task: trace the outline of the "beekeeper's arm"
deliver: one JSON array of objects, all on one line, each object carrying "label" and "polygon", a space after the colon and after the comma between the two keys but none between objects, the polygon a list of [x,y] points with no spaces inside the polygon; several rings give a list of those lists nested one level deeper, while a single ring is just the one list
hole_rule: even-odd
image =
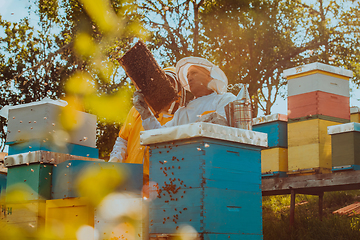
[{"label": "beekeeper's arm", "polygon": [[158,121],[151,113],[146,102],[145,101],[143,94],[138,90],[134,92],[133,99],[133,104],[135,108],[139,113],[141,115],[142,123],[144,130],[146,130],[162,128],[161,124]]},{"label": "beekeeper's arm", "polygon": [[127,140],[124,139],[120,137],[117,137],[116,141],[113,148],[112,152],[110,153],[110,157],[109,162],[122,162],[125,160],[127,152]]},{"label": "beekeeper's arm", "polygon": [[119,136],[116,140],[111,153],[110,152],[110,157],[109,162],[123,162],[126,160],[128,151],[127,146],[128,148],[128,142],[129,136],[131,133],[133,129],[135,120],[136,120],[136,116],[138,116],[135,108],[131,108],[123,125],[120,131]]}]

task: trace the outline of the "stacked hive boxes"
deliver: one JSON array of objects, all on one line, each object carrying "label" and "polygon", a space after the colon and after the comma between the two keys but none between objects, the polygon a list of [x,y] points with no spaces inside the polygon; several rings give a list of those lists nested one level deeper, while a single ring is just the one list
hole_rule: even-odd
[{"label": "stacked hive boxes", "polygon": [[274,114],[255,118],[253,120],[253,131],[263,132],[268,134],[268,148],[261,151],[261,171],[263,177],[286,176],[288,169],[288,155],[287,122],[287,116],[282,114]]},{"label": "stacked hive boxes", "polygon": [[333,171],[344,170],[360,170],[360,148],[358,147],[360,144],[360,123],[354,122],[333,126],[328,127],[328,132],[331,136],[332,152],[332,166]]},{"label": "stacked hive boxes", "polygon": [[351,71],[335,67],[320,63],[314,63],[290,69],[284,71],[283,75],[288,79],[288,174],[293,174],[311,172],[317,172],[321,173],[330,172],[332,167],[331,158],[331,142],[330,137],[327,133],[327,127],[343,123],[349,122],[350,118],[349,93],[349,78],[353,77]]},{"label": "stacked hive boxes", "polygon": [[[45,222],[45,211],[46,201],[51,199],[51,195],[52,175],[54,166],[68,159],[79,158],[98,160],[98,151],[95,147],[96,127],[96,116],[82,112],[76,112],[77,116],[72,119],[73,131],[65,131],[60,123],[64,102],[46,99],[42,101],[15,106],[8,108],[5,114],[8,118],[8,124],[7,143],[9,146],[9,155],[4,158],[5,165],[8,169],[7,177],[6,198],[6,223],[15,225],[29,231],[35,231],[37,227],[44,226]],[[18,196],[17,191],[22,191],[23,195]],[[75,119],[83,119],[81,121]]]},{"label": "stacked hive boxes", "polygon": [[261,181],[261,168],[260,161],[262,148],[267,146],[267,134],[263,133],[206,123],[194,123],[176,127],[146,131],[141,134],[142,143],[150,146],[150,196],[152,200],[149,204],[149,231],[150,239],[173,239],[182,226],[190,225],[199,235],[200,239],[262,239],[262,204]]},{"label": "stacked hive boxes", "polygon": [[[61,120],[65,110],[58,101],[47,100],[18,106],[8,109],[8,129],[7,142],[10,154],[5,159],[5,164],[8,169],[6,203],[5,210],[7,223],[20,228],[28,233],[44,227],[48,233],[53,235],[48,238],[76,239],[76,234],[81,226],[91,226],[102,235],[98,239],[121,238],[121,233],[114,231],[114,225],[118,225],[118,218],[109,220],[96,206],[96,197],[105,195],[112,192],[126,194],[125,201],[123,196],[108,201],[115,209],[123,206],[127,202],[132,202],[132,207],[141,208],[142,172],[142,164],[108,163],[98,159],[98,151],[95,147],[96,133],[96,116],[82,112],[76,112],[74,118],[66,119],[74,128],[70,131],[64,131]],[[142,236],[140,227],[132,234],[137,237],[132,239],[138,239]],[[78,185],[82,186],[83,194],[78,191]],[[19,199],[18,191],[24,192]],[[95,194],[88,197],[89,191]]]},{"label": "stacked hive boxes", "polygon": [[[142,164],[133,164],[78,160],[69,160],[59,164],[53,168],[51,196],[51,200],[46,200],[46,206],[45,229],[56,233],[57,237],[68,239],[76,239],[76,234],[82,226],[92,226],[99,234],[99,239],[142,239],[141,217],[141,213],[134,211],[142,208]],[[123,231],[118,231],[118,225],[127,225],[133,230],[125,236]],[[129,216],[135,213],[137,214],[136,218],[131,220]],[[66,231],[59,231],[59,223]],[[99,201],[104,197],[105,204]]]}]

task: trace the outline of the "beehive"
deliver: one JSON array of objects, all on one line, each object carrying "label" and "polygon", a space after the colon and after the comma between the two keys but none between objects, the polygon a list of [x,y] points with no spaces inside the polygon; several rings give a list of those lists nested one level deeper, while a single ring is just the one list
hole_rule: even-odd
[{"label": "beehive", "polygon": [[158,236],[162,234],[174,234],[182,224],[189,224],[205,239],[229,238],[234,239],[250,238],[255,239],[262,239],[261,176],[261,169],[260,160],[262,147],[266,147],[266,134],[252,131],[227,127],[206,123],[194,123],[166,129],[145,131],[141,133],[142,144],[150,144],[150,199],[154,199],[149,203],[149,233],[150,237]]},{"label": "beehive", "polygon": [[274,173],[276,174],[280,172],[282,172],[286,173],[288,170],[288,149],[286,148],[274,147],[276,148],[264,149],[261,152],[261,172],[264,174]]},{"label": "beehive", "polygon": [[76,116],[73,116],[73,119],[69,119],[74,126],[73,130],[69,131],[65,134],[60,120],[63,113],[64,107],[55,104],[51,102],[41,101],[16,106],[8,111],[8,123],[7,144],[11,145],[18,142],[25,142],[34,139],[47,142],[48,141],[64,143],[70,143],[95,148],[96,146],[96,125],[97,119],[95,115],[90,114],[76,110]]},{"label": "beehive", "polygon": [[[109,174],[117,174],[124,178],[120,185],[115,187],[115,191],[129,191],[137,194],[141,197],[142,186],[143,168],[142,164],[117,163],[107,162],[102,162],[78,160],[70,160],[58,164],[53,170],[51,198],[54,199],[58,199],[72,197],[81,197],[77,189],[77,183],[86,172],[91,170],[95,172],[102,171],[109,171]],[[106,188],[110,186],[104,184],[103,188]],[[102,183],[105,184],[111,184],[109,183]]]},{"label": "beehive", "polygon": [[253,119],[253,130],[255,131],[267,133],[268,137],[268,149],[263,149],[261,152],[261,169],[263,177],[273,177],[281,175],[285,175],[288,169],[287,166],[287,143],[288,145],[287,136],[287,116],[282,114],[273,114],[259,117]]},{"label": "beehive", "polygon": [[17,166],[8,168],[7,181],[6,192],[8,197],[9,192],[13,191],[15,189],[19,188],[25,187],[30,193],[26,195],[27,197],[26,201],[33,200],[50,199],[52,175],[52,171],[53,165],[49,164],[33,163],[33,164]]},{"label": "beehive", "polygon": [[308,169],[320,168],[322,172],[328,172],[332,168],[331,157],[331,140],[330,135],[327,134],[327,127],[339,124],[338,122],[329,121],[321,119],[312,119],[310,120],[288,123],[288,171],[294,171]]},{"label": "beehive", "polygon": [[288,81],[288,96],[292,96],[310,92],[315,91],[321,91],[349,97],[349,84],[348,80],[353,76],[353,72],[349,70],[325,64],[318,62],[316,62],[284,70],[283,75]]},{"label": "beehive", "polygon": [[256,118],[253,119],[253,131],[261,132],[269,134],[268,135],[268,148],[277,147],[287,148],[287,116],[282,114],[271,114],[273,115],[269,115]]},{"label": "beehive", "polygon": [[[287,76],[288,84],[288,95],[289,97],[315,91],[319,91],[341,96],[350,97],[349,80],[352,76],[352,72],[347,70],[342,69],[338,72],[338,68],[323,64],[316,63],[311,66],[311,64],[300,67],[294,69],[298,69],[299,73],[290,73],[286,70],[284,71],[284,75]],[[320,69],[325,68],[327,69]]]},{"label": "beehive", "polygon": [[[90,226],[94,227],[94,210],[90,203],[86,199],[82,198],[68,198],[64,199],[60,199],[46,200],[46,211],[45,226],[45,230],[52,233],[54,239],[78,239],[76,235],[80,228],[84,226]],[[87,236],[92,233],[88,232]]]},{"label": "beehive", "polygon": [[342,96],[324,92],[320,91],[314,91],[307,93],[301,94],[288,97],[288,113],[289,119],[293,119],[305,117],[309,116],[310,117],[318,115],[323,116],[327,116],[335,118],[350,120],[350,114],[349,97]]},{"label": "beehive", "polygon": [[138,41],[119,61],[136,87],[141,90],[147,103],[154,113],[155,115],[161,112],[161,110],[177,98],[177,94],[169,79],[167,77],[165,73],[160,67],[147,47],[142,41]]},{"label": "beehive", "polygon": [[334,170],[338,169],[340,170],[344,168],[352,169],[360,167],[360,148],[358,147],[360,144],[360,123],[355,123],[350,123],[344,124],[328,127],[328,132],[331,136],[332,156],[332,166]]},{"label": "beehive", "polygon": [[2,197],[5,193],[6,188],[7,176],[5,173],[1,173],[0,171],[0,197]]},{"label": "beehive", "polygon": [[350,108],[350,122],[353,122],[360,123],[360,108],[356,106],[354,106]]},{"label": "beehive", "polygon": [[33,200],[35,201],[12,202],[8,202],[2,207],[5,207],[4,211],[6,215],[5,219],[6,223],[10,226],[15,226],[29,233],[32,233],[39,229],[44,227],[45,221],[45,200]]},{"label": "beehive", "polygon": [[148,220],[145,216],[147,212],[147,209],[143,208],[143,202],[144,200],[140,197],[135,198],[131,196],[118,195],[108,199],[95,207],[94,212],[94,226],[95,230],[99,233],[99,240],[118,239],[126,239],[143,240],[148,238],[142,236],[148,230],[143,228],[143,223]]}]

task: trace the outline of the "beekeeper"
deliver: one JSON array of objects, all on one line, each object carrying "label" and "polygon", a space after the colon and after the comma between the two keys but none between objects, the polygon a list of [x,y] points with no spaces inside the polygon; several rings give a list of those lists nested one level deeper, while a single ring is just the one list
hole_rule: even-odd
[{"label": "beekeeper", "polygon": [[[216,123],[214,124],[228,125],[224,108],[228,103],[233,101],[236,99],[235,95],[226,92],[228,81],[226,76],[220,68],[203,58],[195,57],[187,57],[180,60],[176,65],[176,73],[183,87],[191,92],[196,97],[185,106],[179,108],[175,113],[173,119],[164,125],[166,127],[174,126],[197,122],[198,121]],[[142,94],[137,91],[134,94],[133,100],[134,106],[140,114],[143,121],[143,128],[146,130],[159,128],[163,127],[150,112]]]},{"label": "beekeeper", "polygon": [[[110,158],[109,162],[118,162],[143,164],[144,183],[145,185],[149,178],[149,153],[145,147],[140,145],[140,131],[143,131],[142,122],[141,117],[138,111],[133,107],[132,107],[119,133],[119,137],[117,138],[112,151],[110,154]],[[164,69],[165,73],[169,78],[172,82],[173,86],[179,97],[176,101],[173,102],[160,113],[158,119],[157,117],[158,122],[162,125],[171,120],[174,114],[179,107],[185,105],[186,97],[186,91],[181,85],[177,77],[176,76],[175,67],[169,67]]]}]

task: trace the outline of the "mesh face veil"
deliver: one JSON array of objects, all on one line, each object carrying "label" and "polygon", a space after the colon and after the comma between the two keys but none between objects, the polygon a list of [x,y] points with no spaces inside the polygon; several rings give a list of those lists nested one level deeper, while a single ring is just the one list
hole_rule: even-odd
[{"label": "mesh face veil", "polygon": [[227,89],[228,80],[224,72],[218,67],[204,58],[196,57],[185,57],[179,61],[176,65],[176,72],[179,79],[183,86],[186,90],[190,91],[189,82],[188,84],[187,74],[189,67],[194,65],[200,67],[202,67],[210,72],[210,76],[213,80],[209,82],[208,87],[209,88],[215,91],[219,94],[225,93]]},{"label": "mesh face veil", "polygon": [[185,106],[186,97],[186,93],[184,88],[181,86],[180,82],[176,76],[175,67],[169,67],[164,69],[165,73],[168,77],[168,78],[172,83],[175,90],[179,97],[178,99],[171,103],[170,107],[168,111],[169,114],[174,114],[179,107]]}]

